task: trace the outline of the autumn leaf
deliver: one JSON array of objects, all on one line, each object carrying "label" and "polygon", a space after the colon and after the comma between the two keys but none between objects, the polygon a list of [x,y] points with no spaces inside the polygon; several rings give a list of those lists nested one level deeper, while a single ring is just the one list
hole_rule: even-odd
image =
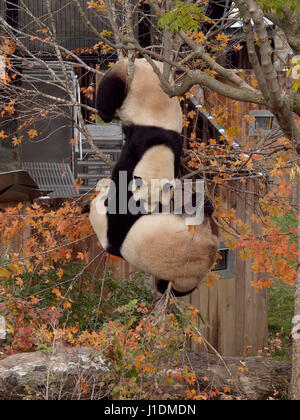
[{"label": "autumn leaf", "polygon": [[4,268],[0,268],[0,279],[1,277],[7,279],[11,277],[11,272],[8,270]]},{"label": "autumn leaf", "polygon": [[24,136],[20,136],[19,138],[15,136],[14,136],[12,140],[12,142],[14,146],[15,147],[16,147],[21,144],[23,137]]},{"label": "autumn leaf", "polygon": [[243,49],[243,46],[240,44],[238,44],[234,46],[235,51],[239,51]]},{"label": "autumn leaf", "polygon": [[70,309],[72,305],[71,304],[69,301],[64,301],[63,304],[63,308],[66,309]]},{"label": "autumn leaf", "polygon": [[4,130],[1,130],[0,133],[0,139],[4,139],[8,137],[9,136],[5,135]]},{"label": "autumn leaf", "polygon": [[38,135],[37,130],[33,129],[30,129],[28,132],[28,134],[30,138],[31,139],[32,139]]},{"label": "autumn leaf", "polygon": [[258,86],[258,81],[255,79],[254,78],[251,82],[251,85],[255,88],[259,87]]},{"label": "autumn leaf", "polygon": [[21,277],[17,277],[16,280],[16,285],[21,286],[19,287],[23,287],[23,285],[24,283],[22,278]]},{"label": "autumn leaf", "polygon": [[84,256],[83,252],[78,252],[77,255],[77,259],[84,260],[85,258],[85,254]]},{"label": "autumn leaf", "polygon": [[53,288],[52,291],[53,294],[57,296],[58,299],[61,299],[62,297],[61,293],[57,288]]},{"label": "autumn leaf", "polygon": [[244,117],[247,122],[252,124],[255,123],[255,117],[251,116],[253,115],[245,114]]}]

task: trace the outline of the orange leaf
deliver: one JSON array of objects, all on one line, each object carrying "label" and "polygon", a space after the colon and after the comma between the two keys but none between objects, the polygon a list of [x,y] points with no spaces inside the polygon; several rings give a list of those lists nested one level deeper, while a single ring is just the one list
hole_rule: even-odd
[{"label": "orange leaf", "polygon": [[9,136],[5,135],[4,130],[1,130],[0,133],[0,139],[4,139],[8,137]]},{"label": "orange leaf", "polygon": [[32,139],[38,135],[37,130],[33,129],[30,129],[28,132],[28,134],[30,138],[31,139]]}]

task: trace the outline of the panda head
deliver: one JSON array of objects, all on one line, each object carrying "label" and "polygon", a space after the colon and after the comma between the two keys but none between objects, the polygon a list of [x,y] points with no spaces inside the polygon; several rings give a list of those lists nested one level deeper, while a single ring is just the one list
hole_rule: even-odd
[{"label": "panda head", "polygon": [[131,188],[135,201],[142,200],[147,204],[149,212],[153,211],[151,206],[160,203],[163,205],[169,203],[172,195],[172,184],[174,184],[179,171],[181,151],[182,151],[182,139],[179,133],[172,131],[150,126],[136,126],[131,124],[130,126],[123,126],[126,141],[122,151],[120,159],[116,167],[116,171],[127,170],[129,162],[131,166],[130,176]]},{"label": "panda head", "polygon": [[[146,59],[136,59],[134,63],[134,75],[129,89],[127,79],[128,59],[125,59],[118,62],[110,69],[106,72],[99,85],[97,96],[97,106],[99,114],[105,122],[111,122],[115,116],[117,114],[124,125],[132,124],[137,125],[158,127],[180,133],[182,129],[182,113],[178,97],[171,98],[163,91],[158,77],[151,66]],[[163,64],[155,60],[155,64],[162,73],[163,70]]]}]

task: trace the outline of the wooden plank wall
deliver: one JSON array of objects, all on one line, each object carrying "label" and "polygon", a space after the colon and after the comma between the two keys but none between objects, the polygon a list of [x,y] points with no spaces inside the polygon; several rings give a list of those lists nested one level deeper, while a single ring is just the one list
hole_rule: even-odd
[{"label": "wooden plank wall", "polygon": [[[14,239],[12,243],[6,244],[1,237],[1,233],[0,236],[0,256],[6,253],[6,250],[8,246],[16,250],[16,252],[22,252],[23,249],[27,240],[30,235],[30,229],[26,224],[26,219],[25,219],[24,227],[23,228]],[[12,202],[0,202],[0,210],[4,210],[8,208],[15,207],[20,203]],[[20,215],[24,215],[26,207],[30,205],[30,203],[28,202],[23,202],[22,204],[23,206],[20,212]],[[22,222],[24,221],[21,217],[20,221]]]},{"label": "wooden plank wall", "polygon": [[[245,102],[239,102],[218,94],[211,95],[207,95],[204,105],[205,109],[211,109],[214,107],[223,106],[228,113],[228,117],[229,127],[236,126],[238,127],[238,131],[236,135],[236,139],[241,145],[256,146],[258,141],[261,141],[262,137],[260,136],[249,136],[249,123],[245,117],[252,110],[267,109],[267,107]],[[286,71],[278,71],[278,77],[281,91],[289,93],[291,90],[291,81],[287,77]],[[250,83],[256,79],[252,70],[245,70],[241,71],[237,70],[236,73],[249,83]],[[229,85],[230,83],[221,78],[219,80]]]}]

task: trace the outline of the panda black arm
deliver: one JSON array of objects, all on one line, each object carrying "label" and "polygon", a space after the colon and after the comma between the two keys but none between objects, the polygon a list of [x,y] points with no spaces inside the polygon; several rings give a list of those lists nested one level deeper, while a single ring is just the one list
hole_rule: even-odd
[{"label": "panda black arm", "polygon": [[107,123],[113,121],[117,109],[120,108],[127,94],[127,90],[126,71],[124,71],[124,65],[120,66],[120,62],[113,67],[109,70],[106,73],[102,79],[98,88],[97,95],[97,107],[99,114],[103,121]]}]

